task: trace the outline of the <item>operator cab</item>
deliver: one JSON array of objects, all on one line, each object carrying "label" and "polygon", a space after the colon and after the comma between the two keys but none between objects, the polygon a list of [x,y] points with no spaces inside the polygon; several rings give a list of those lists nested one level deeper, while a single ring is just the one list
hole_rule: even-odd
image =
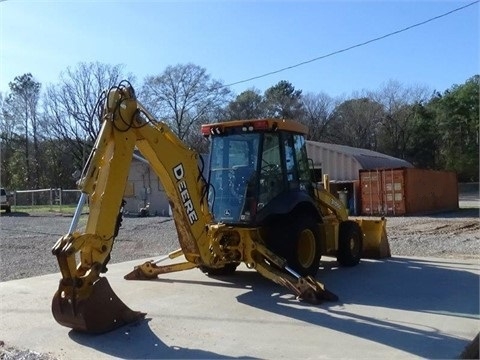
[{"label": "operator cab", "polygon": [[[263,120],[234,121],[222,123],[202,125],[202,134],[211,138],[208,184],[209,186],[208,198],[210,209],[215,221],[228,224],[245,225],[257,224],[273,213],[289,213],[289,203],[293,206],[299,193],[307,193],[311,195],[313,190],[308,163],[305,140],[306,127],[297,122],[277,119],[261,119]],[[291,198],[293,202],[285,202],[285,197]]]}]

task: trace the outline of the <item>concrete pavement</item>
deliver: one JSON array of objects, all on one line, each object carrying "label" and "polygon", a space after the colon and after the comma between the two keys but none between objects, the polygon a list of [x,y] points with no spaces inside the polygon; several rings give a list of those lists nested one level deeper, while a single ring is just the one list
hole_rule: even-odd
[{"label": "concrete pavement", "polygon": [[50,311],[51,300],[61,275],[55,274],[0,283],[0,339],[8,345],[52,355],[60,359],[159,358],[197,359],[228,358],[299,359],[377,358],[455,358],[480,330],[479,303],[479,280],[480,268],[479,261],[405,257],[394,257],[383,261],[364,260],[355,268],[338,268],[334,260],[327,257],[317,277],[332,291],[340,297],[340,301],[316,306],[300,303],[285,289],[263,278],[257,273],[241,265],[233,277],[209,278],[196,269],[164,275],[157,281],[125,281],[123,276],[144,260],[110,265],[107,277],[114,291],[131,309],[147,312],[146,320],[103,335],[92,335],[77,333],[56,323]]}]

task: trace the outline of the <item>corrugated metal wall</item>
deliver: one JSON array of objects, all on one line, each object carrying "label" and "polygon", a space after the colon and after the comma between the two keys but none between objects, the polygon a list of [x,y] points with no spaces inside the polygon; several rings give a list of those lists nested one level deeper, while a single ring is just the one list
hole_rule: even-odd
[{"label": "corrugated metal wall", "polygon": [[329,175],[330,179],[341,181],[351,181],[358,180],[359,172],[361,166],[356,159],[350,156],[334,150],[324,148],[314,142],[307,142],[307,156],[313,160],[315,168],[322,168],[322,173]]},{"label": "corrugated metal wall", "polygon": [[157,176],[153,170],[149,165],[134,159],[132,162],[127,183],[125,194],[125,198],[126,202],[125,209],[129,213],[133,215],[138,214],[140,209],[148,203],[150,204],[150,214],[155,215],[168,216],[169,207],[168,200],[162,185],[161,185]]}]

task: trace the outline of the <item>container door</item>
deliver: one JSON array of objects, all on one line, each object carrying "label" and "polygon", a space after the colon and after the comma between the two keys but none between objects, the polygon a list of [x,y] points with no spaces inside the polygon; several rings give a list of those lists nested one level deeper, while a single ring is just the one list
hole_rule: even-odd
[{"label": "container door", "polygon": [[372,170],[368,171],[360,171],[361,201],[361,213],[364,215],[375,215],[383,213],[383,203],[382,188],[381,173],[377,170]]},{"label": "container door", "polygon": [[403,169],[386,169],[382,171],[384,198],[383,199],[384,213],[390,215],[404,215],[406,211],[405,206],[405,184],[404,173]]}]

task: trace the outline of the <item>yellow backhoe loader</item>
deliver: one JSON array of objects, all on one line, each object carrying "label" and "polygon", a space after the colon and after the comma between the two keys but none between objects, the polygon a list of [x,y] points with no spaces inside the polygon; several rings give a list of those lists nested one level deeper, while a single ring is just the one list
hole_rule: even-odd
[{"label": "yellow backhoe loader", "polygon": [[[181,249],[169,254],[167,258],[184,257],[185,261],[161,266],[158,261],[150,261],[134,268],[125,279],[152,279],[163,273],[198,268],[209,275],[232,274],[241,262],[267,278],[287,288],[301,300],[316,304],[324,300],[334,301],[339,299],[315,279],[321,255],[335,256],[341,266],[355,266],[363,255],[378,258],[390,256],[385,230],[385,220],[350,220],[343,204],[323,187],[316,186],[312,182],[305,142],[306,127],[294,121],[275,119],[243,120],[206,124],[201,127],[202,134],[210,139],[210,154],[206,172],[202,169],[199,155],[183,143],[165,123],[156,120],[138,101],[130,84],[124,81],[103,94],[100,100],[102,126],[79,182],[82,193],[68,233],[58,240],[52,250],[58,261],[62,277],[52,302],[52,313],[58,323],[76,330],[94,333],[106,332],[144,317],[144,313],[131,310],[119,299],[103,275],[122,220],[123,196],[134,151],[138,149],[158,176],[169,199]],[[79,216],[87,197],[89,202],[89,213],[84,232],[77,231]]]}]

